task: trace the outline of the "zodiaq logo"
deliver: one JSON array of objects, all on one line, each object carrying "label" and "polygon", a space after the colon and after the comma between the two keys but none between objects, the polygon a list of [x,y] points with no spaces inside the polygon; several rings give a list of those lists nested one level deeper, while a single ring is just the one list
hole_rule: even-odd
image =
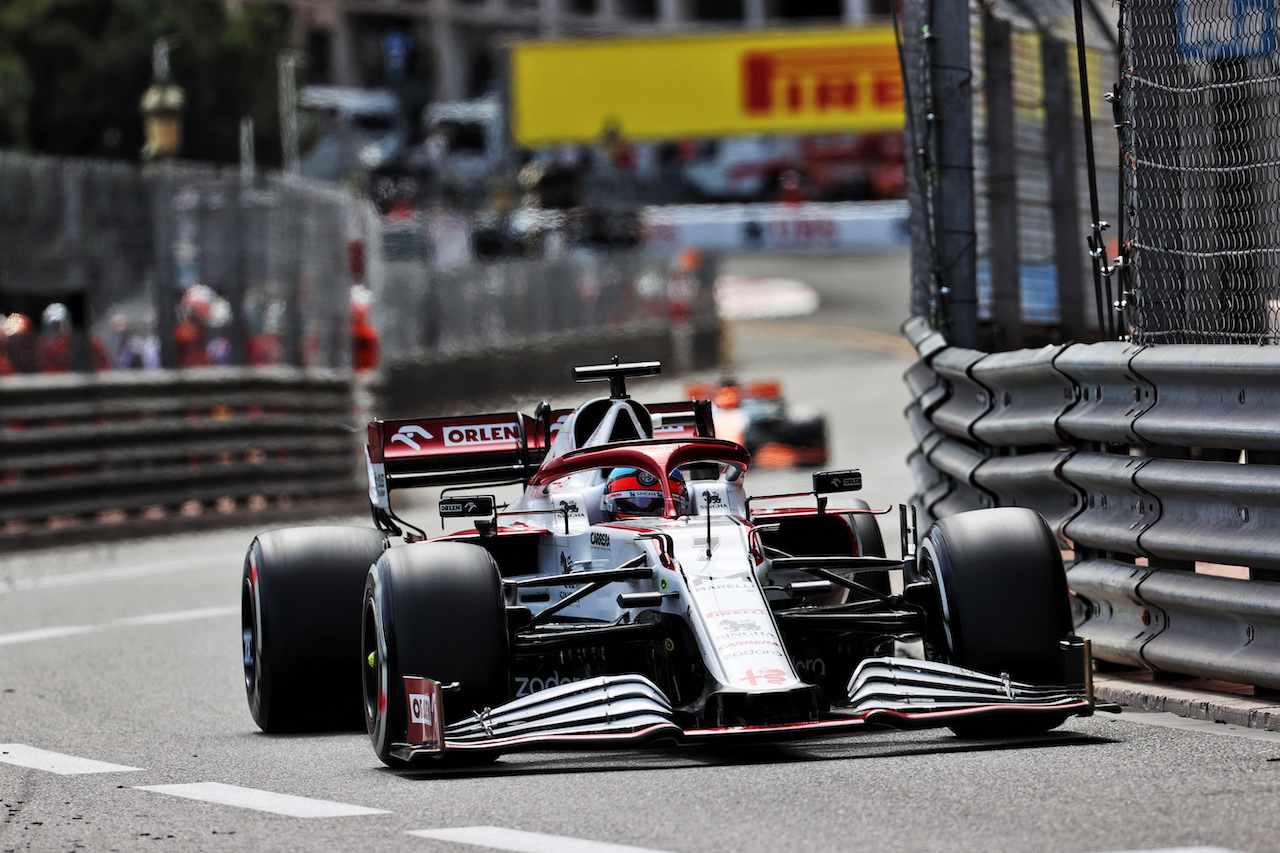
[{"label": "zodiaq logo", "polygon": [[514,423],[505,424],[487,424],[463,425],[446,428],[444,436],[446,446],[460,446],[515,441],[520,441],[518,425]]},{"label": "zodiaq logo", "polygon": [[567,674],[563,675],[553,670],[544,677],[531,677],[515,676],[516,698],[529,695],[545,689],[575,682],[583,681],[583,678]]}]

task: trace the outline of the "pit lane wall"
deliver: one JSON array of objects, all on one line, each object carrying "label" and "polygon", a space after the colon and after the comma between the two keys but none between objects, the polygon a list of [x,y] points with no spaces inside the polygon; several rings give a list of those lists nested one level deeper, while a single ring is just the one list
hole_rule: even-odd
[{"label": "pit lane wall", "polygon": [[1280,349],[1243,345],[1136,345],[1119,342],[1060,345],[990,354],[949,345],[918,316],[903,325],[920,358],[904,375],[913,399],[905,414],[917,445],[909,457],[923,529],[934,519],[985,506],[1026,506],[1042,513],[1065,549],[1075,552],[1067,570],[1079,632],[1092,640],[1095,657],[1118,664],[1280,689],[1280,415]]}]

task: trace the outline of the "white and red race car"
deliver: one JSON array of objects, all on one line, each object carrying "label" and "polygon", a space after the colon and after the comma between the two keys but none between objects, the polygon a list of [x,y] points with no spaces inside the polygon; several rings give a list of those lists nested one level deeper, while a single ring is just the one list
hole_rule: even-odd
[{"label": "white and red race car", "polygon": [[[861,487],[856,470],[815,473],[812,493],[747,497],[744,480],[751,458],[742,445],[716,438],[707,400],[643,406],[626,394],[625,379],[658,373],[657,362],[615,363],[575,369],[578,381],[608,380],[611,393],[568,411],[541,405],[533,416],[512,413],[370,422],[367,456],[374,527],[302,527],[264,532],[253,541],[245,562],[242,602],[245,682],[252,716],[265,732],[344,728],[363,720],[380,760],[393,767],[442,760],[482,760],[521,749],[620,747],[662,742],[805,738],[886,726],[949,727],[962,736],[1041,733],[1094,710],[1088,642],[1074,636],[1059,546],[1038,514],[1018,507],[980,510],[943,519],[917,538],[910,511],[899,507],[903,558],[887,559],[874,512],[840,494]],[[440,515],[463,519],[463,530],[431,539],[392,512],[391,491],[420,486],[441,488]],[[504,507],[476,487],[522,484],[521,497]],[[925,660],[892,656],[899,643],[921,639]]]}]

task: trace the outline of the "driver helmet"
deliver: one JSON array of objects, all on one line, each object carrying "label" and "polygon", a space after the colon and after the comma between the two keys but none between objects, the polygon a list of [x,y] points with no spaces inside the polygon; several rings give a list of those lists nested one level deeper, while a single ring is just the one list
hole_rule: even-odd
[{"label": "driver helmet", "polygon": [[[631,467],[613,469],[607,480],[602,501],[603,516],[610,521],[635,517],[657,517],[663,514],[663,493],[656,477],[647,471]],[[668,478],[668,483],[677,511],[682,515],[688,515],[688,493],[683,476],[679,471],[673,471]]]}]

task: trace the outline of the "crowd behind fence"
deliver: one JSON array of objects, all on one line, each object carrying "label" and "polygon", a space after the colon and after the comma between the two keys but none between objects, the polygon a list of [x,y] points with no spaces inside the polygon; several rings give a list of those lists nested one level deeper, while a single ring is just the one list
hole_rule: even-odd
[{"label": "crowd behind fence", "polygon": [[358,341],[371,325],[384,359],[413,358],[439,350],[499,346],[566,331],[588,330],[689,316],[714,317],[709,278],[697,272],[702,259],[631,251],[581,249],[539,235],[548,248],[534,256],[483,262],[473,253],[474,230],[466,213],[432,208],[401,219],[388,218],[338,185],[182,163],[165,163],[142,168],[121,164],[0,155],[0,310],[6,317],[0,371],[13,372],[273,365],[338,368],[361,367]]}]

